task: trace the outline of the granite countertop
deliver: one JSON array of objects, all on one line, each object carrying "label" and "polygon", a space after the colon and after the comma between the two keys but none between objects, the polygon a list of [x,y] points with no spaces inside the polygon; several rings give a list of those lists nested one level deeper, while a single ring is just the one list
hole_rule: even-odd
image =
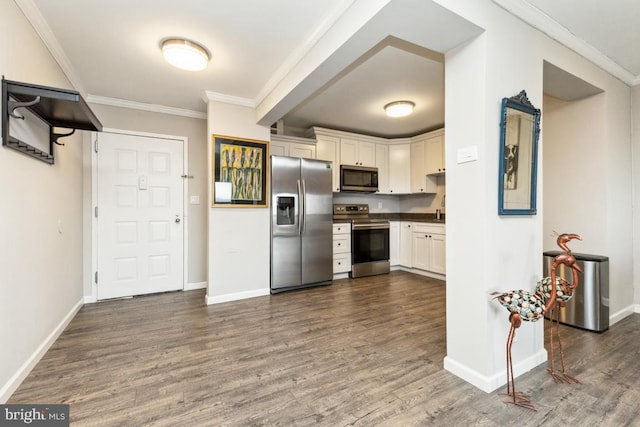
[{"label": "granite countertop", "polygon": [[439,224],[445,224],[445,214],[442,214],[440,220],[436,219],[436,213],[370,213],[369,216],[373,219],[386,219],[390,221],[402,221],[421,222]]}]

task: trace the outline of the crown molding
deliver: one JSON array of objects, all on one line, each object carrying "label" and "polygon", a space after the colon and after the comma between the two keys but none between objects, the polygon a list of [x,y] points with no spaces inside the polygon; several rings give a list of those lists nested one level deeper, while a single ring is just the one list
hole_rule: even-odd
[{"label": "crown molding", "polygon": [[640,83],[640,76],[635,76],[588,43],[572,34],[568,29],[561,25],[539,9],[524,0],[491,0],[496,4],[531,26],[539,30],[547,35],[585,58],[626,84],[632,86]]},{"label": "crown molding", "polygon": [[255,100],[247,98],[239,97],[216,92],[212,91],[205,91],[203,95],[203,102],[207,103],[211,101],[226,103],[236,105],[253,108],[256,108],[256,104]]},{"label": "crown molding", "polygon": [[133,101],[116,98],[105,97],[89,94],[86,99],[88,103],[104,105],[122,108],[126,108],[152,112],[186,117],[205,120],[207,119],[207,114],[203,112],[166,106],[155,104],[142,103]]},{"label": "crown molding", "polygon": [[39,10],[32,0],[15,0],[15,2],[21,10],[49,51],[55,60],[59,65],[62,71],[70,82],[74,89],[86,96],[83,83],[78,77],[74,67],[72,65],[54,34]]}]

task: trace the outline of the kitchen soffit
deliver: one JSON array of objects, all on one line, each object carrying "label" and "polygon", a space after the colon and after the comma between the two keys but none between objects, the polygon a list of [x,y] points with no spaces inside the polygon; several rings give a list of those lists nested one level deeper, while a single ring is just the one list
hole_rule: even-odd
[{"label": "kitchen soffit", "polygon": [[[314,126],[326,127],[383,137],[396,137],[411,136],[444,126],[444,55],[399,39],[394,37],[387,37],[317,91],[284,117],[285,126],[302,129]],[[383,105],[399,99],[409,99],[416,104],[414,113],[409,116],[395,119],[385,116]],[[336,109],[342,113],[336,115]]]}]

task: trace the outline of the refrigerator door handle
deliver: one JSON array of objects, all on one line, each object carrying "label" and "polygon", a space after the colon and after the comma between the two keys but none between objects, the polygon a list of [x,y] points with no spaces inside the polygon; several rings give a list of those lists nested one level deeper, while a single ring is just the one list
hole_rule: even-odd
[{"label": "refrigerator door handle", "polygon": [[301,234],[304,234],[306,231],[306,205],[307,201],[306,194],[306,181],[302,179],[302,199],[301,206],[302,210],[301,219]]},{"label": "refrigerator door handle", "polygon": [[304,201],[305,203],[303,192],[303,181],[297,179],[298,199],[298,235],[302,235],[303,231],[304,213]]}]

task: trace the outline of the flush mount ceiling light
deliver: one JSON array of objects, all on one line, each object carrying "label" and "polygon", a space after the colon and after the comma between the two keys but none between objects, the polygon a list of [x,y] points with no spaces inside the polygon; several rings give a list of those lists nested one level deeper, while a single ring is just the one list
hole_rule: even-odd
[{"label": "flush mount ceiling light", "polygon": [[204,47],[197,43],[186,39],[170,38],[161,42],[161,47],[165,60],[172,65],[185,70],[194,71],[199,71],[205,69],[210,58],[209,53]]},{"label": "flush mount ceiling light", "polygon": [[416,103],[409,101],[396,101],[387,104],[383,107],[386,113],[388,117],[403,117],[408,115],[412,113]]}]

